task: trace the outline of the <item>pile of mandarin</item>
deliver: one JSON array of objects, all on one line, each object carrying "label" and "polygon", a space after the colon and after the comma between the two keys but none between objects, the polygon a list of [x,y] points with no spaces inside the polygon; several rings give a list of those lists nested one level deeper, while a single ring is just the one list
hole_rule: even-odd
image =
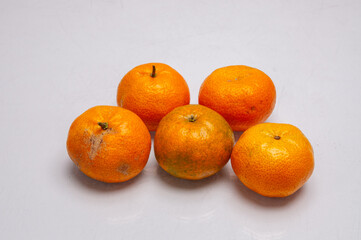
[{"label": "pile of mandarin", "polygon": [[[255,68],[241,65],[223,67],[214,71],[206,78],[201,86],[198,98],[200,104],[190,105],[190,95],[187,83],[179,73],[168,65],[159,63],[150,63],[135,67],[126,74],[119,84],[117,92],[117,106],[96,106],[86,111],[74,120],[68,133],[67,148],[70,158],[83,173],[96,180],[109,183],[124,182],[137,176],[145,167],[149,157],[151,148],[151,136],[149,131],[155,131],[154,144],[155,157],[161,168],[175,177],[190,180],[199,180],[215,174],[223,168],[230,159],[235,174],[246,187],[264,196],[273,197],[285,197],[291,195],[304,185],[313,172],[314,160],[312,146],[302,132],[291,124],[263,123],[273,111],[276,100],[276,91],[272,80],[263,72]],[[243,131],[236,144],[233,131]]]}]

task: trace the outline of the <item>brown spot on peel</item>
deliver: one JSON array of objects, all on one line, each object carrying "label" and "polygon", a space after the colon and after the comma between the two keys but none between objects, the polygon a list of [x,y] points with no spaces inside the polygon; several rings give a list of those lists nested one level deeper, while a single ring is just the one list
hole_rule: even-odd
[{"label": "brown spot on peel", "polygon": [[107,134],[113,134],[114,132],[114,130],[110,128],[108,129],[103,131],[99,134],[95,135],[96,134],[92,134],[89,141],[90,141],[91,147],[90,145],[90,150],[88,153],[89,159],[92,160],[94,159],[98,152],[105,144],[103,140],[103,136]]},{"label": "brown spot on peel", "polygon": [[125,164],[120,165],[118,168],[118,172],[119,172],[124,175],[128,175],[129,165],[124,163]]}]

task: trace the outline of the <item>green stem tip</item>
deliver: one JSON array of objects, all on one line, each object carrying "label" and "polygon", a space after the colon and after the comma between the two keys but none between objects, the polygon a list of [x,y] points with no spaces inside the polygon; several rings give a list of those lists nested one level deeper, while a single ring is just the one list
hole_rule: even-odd
[{"label": "green stem tip", "polygon": [[108,128],[108,123],[106,122],[98,122],[98,124],[103,130],[107,130]]},{"label": "green stem tip", "polygon": [[152,72],[151,77],[154,78],[156,77],[156,69],[154,65],[152,67]]}]

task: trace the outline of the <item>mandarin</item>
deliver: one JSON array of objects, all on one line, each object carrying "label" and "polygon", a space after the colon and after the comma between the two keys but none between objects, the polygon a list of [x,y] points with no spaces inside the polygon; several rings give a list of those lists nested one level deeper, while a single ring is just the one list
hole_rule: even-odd
[{"label": "mandarin", "polygon": [[161,167],[167,172],[175,177],[192,180],[202,179],[217,173],[228,161],[230,157],[234,143],[234,135],[232,129],[223,117],[216,112],[206,107],[199,105],[189,105],[176,108],[164,117],[161,121],[157,129],[154,140],[154,147],[156,159]]},{"label": "mandarin", "polygon": [[160,63],[148,63],[136,67],[129,71],[123,78],[119,84],[117,94],[117,100],[118,106],[131,110],[139,116],[145,123],[149,131],[155,131],[161,119],[168,113],[175,108],[180,106],[189,104],[190,100],[190,95],[187,83],[179,73],[168,65]]},{"label": "mandarin", "polygon": [[269,117],[272,112],[275,105],[276,97],[276,92],[275,87],[271,79],[264,73],[256,68],[240,65],[236,65],[234,66],[229,66],[217,69],[207,77],[201,86],[199,93],[199,104],[206,106],[214,110],[223,116],[228,122],[234,131],[243,131],[256,124],[264,121]]},{"label": "mandarin", "polygon": [[245,131],[241,136],[234,147],[231,158],[232,167],[235,173],[243,184],[250,189],[264,196],[271,197],[285,197],[292,194],[302,187],[312,174],[314,167],[314,159],[312,146],[303,133],[296,127],[289,124],[267,123],[263,123],[254,126]]},{"label": "mandarin", "polygon": [[88,110],[75,119],[70,128],[67,141],[67,148],[70,158],[83,173],[92,178],[101,181],[110,183],[127,181],[140,173],[147,163],[151,147],[151,137],[147,128],[140,118],[132,112],[121,107],[109,106],[96,106]]}]

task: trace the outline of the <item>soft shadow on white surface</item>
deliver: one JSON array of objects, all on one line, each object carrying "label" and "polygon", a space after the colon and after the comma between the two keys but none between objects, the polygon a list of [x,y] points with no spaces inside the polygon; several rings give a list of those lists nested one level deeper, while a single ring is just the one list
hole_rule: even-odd
[{"label": "soft shadow on white surface", "polygon": [[117,191],[121,191],[127,188],[129,188],[136,184],[142,177],[142,172],[138,175],[132,179],[129,180],[125,182],[117,183],[106,183],[99,181],[93,179],[87,176],[83,173],[82,173],[70,160],[68,165],[67,163],[67,168],[66,170],[71,173],[67,175],[72,178],[72,182],[80,183],[81,187],[85,187],[94,191],[100,192],[101,193],[106,192]]},{"label": "soft shadow on white surface", "polygon": [[298,198],[300,198],[304,191],[304,187],[306,187],[306,185],[293,194],[287,197],[281,198],[272,198],[263,196],[247,188],[238,178],[235,177],[232,179],[234,187],[234,191],[238,193],[239,197],[248,200],[246,201],[252,203],[266,207],[282,207],[286,205],[290,204]]},{"label": "soft shadow on white surface", "polygon": [[217,173],[211,176],[204,179],[198,180],[189,180],[177,178],[169,174],[165,171],[164,171],[159,165],[157,169],[157,174],[158,176],[162,181],[163,182],[169,186],[176,188],[186,189],[190,189],[191,190],[201,188],[211,184],[217,181],[221,180],[221,178],[225,178],[227,177],[225,172],[223,169]]}]

